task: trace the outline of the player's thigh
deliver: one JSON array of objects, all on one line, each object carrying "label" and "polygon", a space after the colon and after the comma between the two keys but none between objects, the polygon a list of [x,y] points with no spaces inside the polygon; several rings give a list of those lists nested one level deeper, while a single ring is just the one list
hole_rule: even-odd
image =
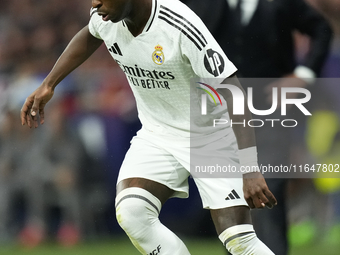
[{"label": "player's thigh", "polygon": [[216,230],[219,236],[224,230],[225,230],[230,227],[237,225],[248,224],[252,224],[250,212],[250,208],[247,206],[232,206],[234,207],[230,207],[218,209],[214,209],[210,210],[211,214]]},{"label": "player's thigh", "polygon": [[171,197],[172,197],[175,191],[164,185],[155,181],[149,180],[150,179],[138,178],[129,178],[121,181],[117,184],[117,194],[118,194],[123,190],[127,188],[134,187],[136,187],[141,188],[146,190],[156,197],[161,201],[162,205]]},{"label": "player's thigh", "polygon": [[117,183],[117,194],[122,190],[131,187],[137,187],[145,189],[160,199],[163,203],[170,197],[178,197],[183,198],[188,197],[188,180],[189,172],[185,169],[174,155],[167,148],[165,143],[160,143],[156,137],[149,137],[142,132],[140,132],[137,136],[133,138],[130,148],[126,155],[120,170]]}]

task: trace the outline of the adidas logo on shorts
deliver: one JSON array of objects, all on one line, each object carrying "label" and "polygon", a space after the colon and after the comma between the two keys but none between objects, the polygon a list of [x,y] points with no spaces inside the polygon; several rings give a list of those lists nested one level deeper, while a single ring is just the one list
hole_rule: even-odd
[{"label": "adidas logo on shorts", "polygon": [[240,198],[236,191],[233,189],[229,195],[225,198],[225,200],[229,200],[240,199]]}]

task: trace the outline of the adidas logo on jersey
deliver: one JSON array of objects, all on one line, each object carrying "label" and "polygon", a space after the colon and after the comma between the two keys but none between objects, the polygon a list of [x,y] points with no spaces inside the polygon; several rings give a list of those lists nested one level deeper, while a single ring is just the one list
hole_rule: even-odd
[{"label": "adidas logo on jersey", "polygon": [[115,54],[119,54],[117,55],[123,56],[123,55],[117,43],[114,43],[113,46],[112,45],[109,49],[109,51],[114,53]]},{"label": "adidas logo on jersey", "polygon": [[236,191],[233,189],[229,195],[224,199],[227,200],[231,200],[240,199],[240,198]]}]

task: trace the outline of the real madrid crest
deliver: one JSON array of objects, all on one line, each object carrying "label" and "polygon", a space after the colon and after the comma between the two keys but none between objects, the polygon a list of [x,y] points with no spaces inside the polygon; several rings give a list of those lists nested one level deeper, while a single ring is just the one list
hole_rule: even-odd
[{"label": "real madrid crest", "polygon": [[152,54],[152,58],[155,64],[156,63],[157,65],[161,65],[163,64],[165,59],[164,54],[162,50],[163,50],[163,47],[158,44],[155,48],[155,50]]}]

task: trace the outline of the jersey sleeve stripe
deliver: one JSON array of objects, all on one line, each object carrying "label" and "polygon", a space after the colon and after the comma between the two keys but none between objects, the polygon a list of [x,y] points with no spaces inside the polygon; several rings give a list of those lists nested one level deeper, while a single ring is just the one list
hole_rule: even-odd
[{"label": "jersey sleeve stripe", "polygon": [[177,19],[173,16],[161,10],[160,12],[160,16],[161,15],[165,16],[172,20],[176,23],[181,25],[189,31],[187,32],[190,32],[200,43],[204,48],[206,45],[199,37],[195,32],[190,29],[187,25]]},{"label": "jersey sleeve stripe", "polygon": [[197,34],[201,36],[202,40],[207,44],[207,42],[203,34],[189,21],[182,16],[173,11],[166,7],[162,5],[161,4],[160,8],[170,13],[175,16],[176,16],[185,22],[195,30]]},{"label": "jersey sleeve stripe", "polygon": [[147,29],[146,28],[146,33],[148,31],[153,23],[154,19],[156,15],[157,5],[157,0],[155,0],[155,4],[154,8],[153,15],[152,19]]},{"label": "jersey sleeve stripe", "polygon": [[180,27],[173,23],[173,22],[162,16],[158,16],[159,19],[163,20],[180,31],[189,39],[193,42],[200,51],[202,50],[202,48],[189,34]]}]

